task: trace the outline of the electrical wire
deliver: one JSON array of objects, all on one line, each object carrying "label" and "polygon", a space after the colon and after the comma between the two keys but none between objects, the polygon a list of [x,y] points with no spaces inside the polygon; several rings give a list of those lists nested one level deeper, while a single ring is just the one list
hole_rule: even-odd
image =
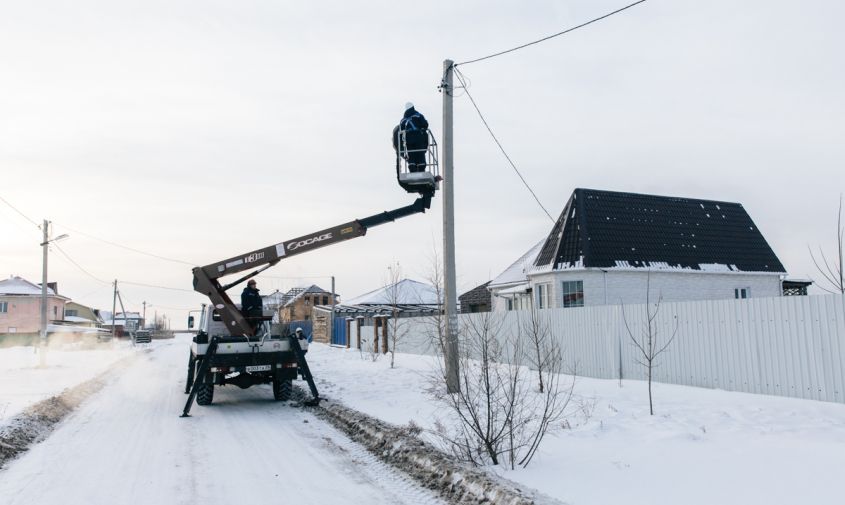
[{"label": "electrical wire", "polygon": [[531,194],[537,203],[553,223],[555,220],[539,199],[534,191],[520,172],[511,158],[505,150],[501,143],[492,130],[489,124],[482,113],[473,97],[467,88],[464,75],[456,68],[454,68],[455,75],[461,83],[467,95],[481,120],[496,144],[520,179]]},{"label": "electrical wire", "polygon": [[125,284],[137,286],[170,290],[188,292],[193,293],[196,291],[188,289],[165,286],[150,284],[136,282],[123,280],[118,279],[118,284]]},{"label": "electrical wire", "polygon": [[75,261],[55,242],[50,244],[57,249],[66,259],[78,269],[85,274],[95,280],[101,283],[106,284],[111,284],[111,282],[103,280],[95,276],[86,270]]},{"label": "electrical wire", "polygon": [[41,225],[40,225],[17,208],[4,198],[0,195],[0,201],[2,201],[13,210],[25,219],[31,223],[35,226],[40,229]]},{"label": "electrical wire", "polygon": [[619,9],[576,26],[569,28],[565,30],[545,37],[516,47],[502,51],[486,56],[459,63],[455,65],[466,65],[489,59],[516,51],[551,39],[565,34],[586,26],[609,17],[626,10],[646,1],[647,0],[639,0]]},{"label": "electrical wire", "polygon": [[76,229],[70,227],[64,224],[60,224],[58,225],[70,231],[107,244],[127,250],[140,254],[168,261],[192,266],[196,266],[196,264],[178,259],[171,258],[148,252],[120,244],[94,236]]}]

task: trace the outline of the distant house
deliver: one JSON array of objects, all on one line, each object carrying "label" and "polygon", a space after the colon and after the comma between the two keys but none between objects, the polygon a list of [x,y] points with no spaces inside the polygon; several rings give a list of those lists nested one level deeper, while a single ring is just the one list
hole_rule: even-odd
[{"label": "distant house", "polygon": [[311,285],[307,287],[294,288],[288,291],[279,301],[279,306],[280,321],[287,322],[299,320],[311,320],[314,306],[321,305],[331,305],[333,298],[336,304],[338,297],[316,285]]},{"label": "distant house", "polygon": [[136,312],[118,312],[114,314],[114,318],[105,319],[102,325],[103,328],[111,329],[115,326],[115,331],[118,336],[124,336],[126,332],[133,332],[144,327],[144,320],[140,313]]},{"label": "distant house", "polygon": [[653,298],[661,295],[664,301],[677,301],[782,296],[786,270],[742,205],[737,203],[582,189],[576,189],[546,239],[540,241],[489,284],[494,310],[569,307],[645,302],[647,282]]},{"label": "distant house", "polygon": [[460,309],[461,313],[490,312],[492,307],[491,298],[491,294],[488,288],[491,282],[491,280],[459,296]]},{"label": "distant house", "polygon": [[[41,311],[41,285],[33,283],[18,276],[11,276],[10,278],[0,281],[0,334],[36,334],[40,331]],[[47,296],[47,321],[48,325],[58,322],[63,318],[65,305],[70,299],[58,294],[56,283],[48,283]]]},{"label": "distant house", "polygon": [[97,327],[103,325],[103,320],[100,316],[98,310],[89,307],[73,301],[69,301],[65,304],[63,321],[76,326]]},{"label": "distant house", "polygon": [[[374,326],[377,335],[380,327],[384,333],[384,319],[390,317],[414,317],[430,315],[440,310],[440,303],[436,289],[431,285],[409,279],[404,279],[391,284],[350,299],[344,303],[333,306],[335,319],[345,324],[344,335],[351,335],[354,327],[355,334],[359,335],[361,326]],[[316,342],[329,342],[329,332],[333,330],[329,322],[332,312],[332,306],[322,305],[314,308],[314,320],[313,337]]]}]

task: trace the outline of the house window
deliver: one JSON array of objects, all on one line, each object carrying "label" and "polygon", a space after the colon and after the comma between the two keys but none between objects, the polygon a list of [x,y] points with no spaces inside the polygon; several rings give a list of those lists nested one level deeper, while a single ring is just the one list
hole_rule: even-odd
[{"label": "house window", "polygon": [[0,302],[0,313],[4,313],[8,312],[8,302]]},{"label": "house window", "polygon": [[66,310],[65,311],[65,317],[77,317],[78,315],[78,310],[74,309],[68,309]]},{"label": "house window", "polygon": [[550,293],[551,289],[551,284],[546,283],[536,285],[537,299],[537,307],[541,309],[551,308],[551,298]]},{"label": "house window", "polygon": [[566,308],[571,307],[584,307],[583,281],[562,281],[562,306]]},{"label": "house window", "polygon": [[329,305],[329,297],[327,296],[323,296],[322,299],[322,305]]},{"label": "house window", "polygon": [[750,288],[738,288],[736,289],[735,290],[735,298],[738,299],[743,299],[750,298]]}]

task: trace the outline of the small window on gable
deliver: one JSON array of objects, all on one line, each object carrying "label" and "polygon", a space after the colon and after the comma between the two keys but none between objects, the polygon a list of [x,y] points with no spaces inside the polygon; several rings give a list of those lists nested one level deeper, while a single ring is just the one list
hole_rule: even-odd
[{"label": "small window on gable", "polygon": [[735,298],[738,299],[745,299],[750,298],[750,288],[736,288],[735,291]]}]

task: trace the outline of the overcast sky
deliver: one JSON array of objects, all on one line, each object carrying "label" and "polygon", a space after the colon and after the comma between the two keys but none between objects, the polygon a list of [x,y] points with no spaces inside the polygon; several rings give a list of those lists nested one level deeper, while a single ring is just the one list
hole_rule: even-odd
[{"label": "overcast sky", "polygon": [[[58,281],[60,292],[84,304],[111,310],[110,286],[113,279],[191,290],[190,265],[144,256],[91,239],[89,235],[189,263],[206,264],[413,201],[396,183],[389,134],[409,99],[426,115],[436,135],[441,134],[441,96],[437,91],[444,58],[465,61],[548,35],[625,5],[627,1],[320,1],[61,1],[24,2],[0,1],[0,195],[33,220],[54,220],[55,233],[72,235],[59,246],[89,274],[85,274],[54,249],[50,257],[50,281]],[[815,275],[806,245],[833,247],[839,194],[845,189],[845,33],[841,28],[845,4],[834,1],[733,1],[653,0],[571,34],[501,57],[461,67],[475,99],[518,167],[555,218],[576,187],[742,202],[793,278]],[[455,168],[458,287],[462,292],[495,276],[546,234],[552,225],[502,157],[464,95],[455,99]],[[391,262],[399,262],[408,277],[425,278],[433,249],[440,246],[442,198],[436,198],[431,212],[370,230],[366,237],[282,262],[258,280],[263,293],[311,281],[327,289],[334,274],[339,294],[347,299],[381,286]],[[41,282],[40,230],[0,202],[0,276],[17,275]],[[122,291],[131,311],[145,300],[183,325],[184,311],[205,301],[197,294],[125,284]]]}]

